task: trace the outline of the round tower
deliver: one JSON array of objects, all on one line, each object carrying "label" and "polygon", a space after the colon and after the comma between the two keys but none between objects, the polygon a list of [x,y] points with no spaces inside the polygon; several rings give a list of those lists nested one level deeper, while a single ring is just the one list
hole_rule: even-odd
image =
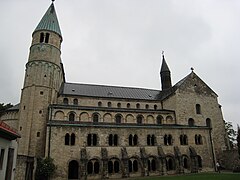
[{"label": "round tower", "polygon": [[44,157],[45,153],[46,135],[46,125],[48,118],[48,109],[49,105],[55,103],[57,98],[57,94],[61,85],[64,81],[63,67],[61,63],[61,50],[62,37],[55,9],[54,4],[52,3],[34,31],[32,35],[32,43],[30,49],[29,57],[26,66],[24,83],[21,95],[19,122],[19,131],[21,135],[21,139],[19,140],[18,155],[18,161],[22,160],[26,162],[26,167],[21,167],[26,170],[26,175],[31,179],[32,171],[32,165],[34,157]]}]

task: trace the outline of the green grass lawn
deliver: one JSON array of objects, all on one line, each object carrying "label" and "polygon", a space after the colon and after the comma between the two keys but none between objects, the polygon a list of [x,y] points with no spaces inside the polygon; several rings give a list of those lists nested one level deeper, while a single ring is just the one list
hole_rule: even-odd
[{"label": "green grass lawn", "polygon": [[164,176],[154,177],[138,178],[134,178],[135,180],[139,179],[144,180],[240,180],[240,173],[197,173],[199,174],[194,174],[176,175]]}]

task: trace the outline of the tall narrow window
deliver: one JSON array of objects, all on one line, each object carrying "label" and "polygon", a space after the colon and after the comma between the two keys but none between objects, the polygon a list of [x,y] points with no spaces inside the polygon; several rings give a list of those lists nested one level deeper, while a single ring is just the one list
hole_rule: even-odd
[{"label": "tall narrow window", "polygon": [[78,176],[79,172],[78,174],[79,166],[79,165],[77,161],[73,160],[69,162],[68,173],[68,179],[78,179]]},{"label": "tall narrow window", "polygon": [[40,43],[44,42],[44,33],[40,33]]},{"label": "tall narrow window", "polygon": [[158,117],[157,115],[157,124],[159,125],[163,124],[163,118],[160,114]]},{"label": "tall narrow window", "polygon": [[67,133],[65,136],[65,145],[69,145],[69,141],[70,135]]},{"label": "tall narrow window", "polygon": [[137,124],[142,124],[143,118],[143,116],[142,115],[138,115],[137,118]]},{"label": "tall narrow window", "polygon": [[157,110],[157,105],[154,105],[154,110]]},{"label": "tall narrow window", "polygon": [[133,162],[133,171],[136,172],[138,171],[138,162],[139,161],[135,160]]},{"label": "tall narrow window", "polygon": [[71,135],[71,145],[75,145],[75,134],[73,132]]},{"label": "tall narrow window", "polygon": [[140,104],[138,102],[136,105],[137,110],[138,109],[140,109]]},{"label": "tall narrow window", "polygon": [[120,108],[121,108],[121,103],[117,103],[117,107]]},{"label": "tall narrow window", "polygon": [[117,146],[118,144],[118,135],[116,133],[113,137],[113,142],[114,146]]},{"label": "tall narrow window", "polygon": [[211,127],[211,121],[208,117],[206,120],[206,125],[207,127]]},{"label": "tall narrow window", "polygon": [[133,137],[133,144],[135,147],[138,143],[138,136],[135,134]]},{"label": "tall narrow window", "polygon": [[188,125],[191,127],[195,126],[194,125],[194,121],[191,117],[188,121]]},{"label": "tall narrow window", "polygon": [[68,102],[68,98],[64,98],[63,100],[63,104],[66,104],[67,106]]},{"label": "tall narrow window", "polygon": [[117,123],[121,123],[122,116],[119,114],[118,113],[115,117],[115,122]]},{"label": "tall narrow window", "polygon": [[112,146],[113,144],[113,136],[114,135],[110,134],[108,140],[109,138],[109,146]]},{"label": "tall narrow window", "polygon": [[112,106],[111,102],[108,102],[108,107],[111,107]]},{"label": "tall narrow window", "polygon": [[133,170],[132,169],[132,161],[130,159],[128,162],[128,168],[130,174]]},{"label": "tall narrow window", "polygon": [[74,105],[78,105],[78,99],[74,99],[73,102]]},{"label": "tall narrow window", "polygon": [[92,142],[93,146],[96,146],[97,144],[97,134],[93,134],[93,141]]},{"label": "tall narrow window", "polygon": [[69,116],[69,121],[74,121],[75,119],[75,114],[74,113],[70,113]]},{"label": "tall narrow window", "polygon": [[49,38],[50,34],[48,33],[46,33],[45,42],[46,43],[50,42],[49,41]]},{"label": "tall narrow window", "polygon": [[129,136],[129,146],[132,146],[133,144],[133,137],[131,133]]},{"label": "tall narrow window", "polygon": [[201,114],[201,108],[200,104],[196,104],[196,114]]},{"label": "tall narrow window", "polygon": [[93,113],[93,122],[95,123],[99,122],[99,116],[96,112],[94,115]]}]

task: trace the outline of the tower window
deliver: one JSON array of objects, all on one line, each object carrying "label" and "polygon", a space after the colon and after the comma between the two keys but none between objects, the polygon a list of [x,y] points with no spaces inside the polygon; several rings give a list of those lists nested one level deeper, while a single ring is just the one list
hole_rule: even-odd
[{"label": "tower window", "polygon": [[172,141],[172,135],[168,134],[170,135],[165,135],[164,138],[164,145],[172,145],[173,144]]},{"label": "tower window", "polygon": [[74,121],[75,119],[75,114],[74,113],[70,113],[69,116],[69,121]]},{"label": "tower window", "polygon": [[50,34],[48,33],[46,33],[45,42],[46,43],[50,42],[49,41],[49,38]]},{"label": "tower window", "polygon": [[149,105],[147,103],[145,106],[146,109],[149,109]]},{"label": "tower window", "polygon": [[121,103],[118,103],[117,106],[119,108],[121,108]]},{"label": "tower window", "polygon": [[37,137],[40,137],[40,132],[37,132]]},{"label": "tower window", "polygon": [[127,103],[127,108],[130,108],[131,107],[130,103]]},{"label": "tower window", "polygon": [[201,114],[201,108],[200,104],[196,104],[196,114]]},{"label": "tower window", "polygon": [[98,103],[99,108],[100,107],[102,106],[102,102],[100,100]]},{"label": "tower window", "polygon": [[207,127],[211,127],[211,121],[208,117],[206,120],[206,125]]},{"label": "tower window", "polygon": [[43,95],[43,91],[40,91],[40,95]]},{"label": "tower window", "polygon": [[163,124],[163,118],[160,114],[158,117],[157,115],[157,124],[159,125]]},{"label": "tower window", "polygon": [[40,33],[40,43],[44,42],[44,33]]},{"label": "tower window", "polygon": [[94,113],[93,116],[93,122],[95,123],[99,122],[99,115],[96,113]]},{"label": "tower window", "polygon": [[88,134],[87,139],[87,145],[90,146],[97,146],[97,134]]},{"label": "tower window", "polygon": [[137,118],[137,124],[142,124],[143,122],[142,123],[143,119],[143,116],[142,115],[138,115]]},{"label": "tower window", "polygon": [[108,107],[111,107],[112,106],[110,101],[109,103],[108,101]]},{"label": "tower window", "polygon": [[115,122],[119,124],[119,122],[120,124],[122,120],[122,116],[119,114],[118,113],[115,117]]},{"label": "tower window", "polygon": [[154,110],[157,110],[157,105],[154,105]]}]

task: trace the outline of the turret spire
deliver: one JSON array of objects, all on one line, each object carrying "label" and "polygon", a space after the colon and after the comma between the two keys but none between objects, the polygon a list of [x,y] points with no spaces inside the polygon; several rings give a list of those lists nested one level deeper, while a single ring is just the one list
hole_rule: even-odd
[{"label": "turret spire", "polygon": [[171,73],[169,68],[166,62],[164,55],[164,50],[162,53],[162,63],[160,73],[161,82],[162,86],[162,90],[164,90],[168,89],[172,87],[171,78]]},{"label": "turret spire", "polygon": [[57,17],[54,5],[54,0],[52,0],[52,2],[50,6],[44,15],[34,31],[34,32],[42,30],[45,30],[52,31],[58,34],[62,37],[62,36],[60,28]]}]

